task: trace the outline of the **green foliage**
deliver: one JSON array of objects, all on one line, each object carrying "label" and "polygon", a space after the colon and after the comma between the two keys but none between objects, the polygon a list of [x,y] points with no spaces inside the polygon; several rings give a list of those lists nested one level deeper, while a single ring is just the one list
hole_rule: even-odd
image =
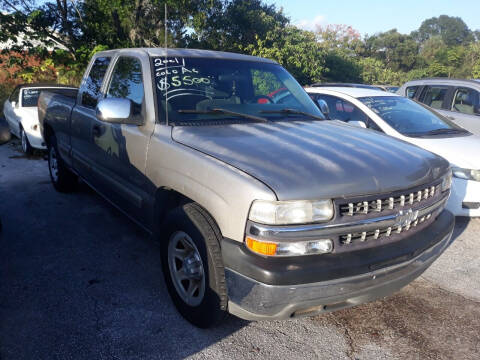
[{"label": "green foliage", "polygon": [[426,78],[430,76],[428,70],[425,68],[417,68],[419,69],[414,69],[405,74],[405,77],[404,81],[410,81],[412,80]]},{"label": "green foliage", "polygon": [[372,57],[382,61],[393,71],[408,71],[414,68],[417,62],[419,47],[418,43],[409,35],[400,34],[396,29],[391,29],[393,30],[371,36],[367,36],[365,40],[365,50],[364,55]]},{"label": "green foliage", "polygon": [[315,41],[315,35],[310,32],[301,30],[293,26],[288,26],[284,28],[278,28],[268,33],[264,38],[256,37],[256,42],[245,47],[244,50],[253,55],[274,59],[282,65],[302,84],[307,84],[319,81],[323,78],[323,73],[325,70],[324,52],[317,41]]},{"label": "green foliage", "polygon": [[9,85],[11,84],[0,83],[0,118],[3,118],[3,106],[5,101],[10,95],[13,90],[13,86]]},{"label": "green foliage", "polygon": [[288,18],[284,16],[281,10],[277,10],[274,5],[267,5],[261,0],[231,0],[229,1],[210,1],[213,3],[208,16],[196,17],[193,23],[195,32],[188,37],[188,46],[217,50],[238,52],[257,42],[257,39],[265,39],[274,31],[278,29],[283,29],[289,22]]},{"label": "green foliage", "polygon": [[449,68],[446,66],[440,63],[435,61],[428,66],[427,71],[427,72],[430,77],[445,77],[449,76]]},{"label": "green foliage", "polygon": [[[0,42],[15,41],[20,36],[23,42],[0,55],[0,68],[18,70],[8,72],[7,79],[11,82],[55,81],[61,83],[78,85],[90,58],[95,52],[110,48],[135,47],[161,47],[165,45],[165,4],[168,5],[167,46],[198,48],[245,53],[274,59],[285,67],[303,84],[324,81],[399,84],[406,80],[434,76],[443,76],[467,78],[480,78],[480,30],[473,31],[459,18],[443,15],[425,20],[418,29],[410,34],[401,34],[395,29],[362,38],[350,25],[329,25],[310,32],[296,28],[280,9],[265,0],[78,0],[70,1],[38,0],[0,0]],[[273,80],[257,73],[255,84],[261,89],[270,89]]]},{"label": "green foliage", "polygon": [[277,79],[273,73],[269,72],[265,72],[257,70],[252,71],[252,80],[254,88],[255,95],[261,95],[268,94],[272,92],[281,88],[283,84]]},{"label": "green foliage", "polygon": [[433,17],[422,22],[420,28],[416,31],[412,33],[412,36],[422,43],[433,36],[440,36],[447,46],[454,46],[468,43],[474,40],[474,36],[472,32],[461,18],[457,17],[451,17],[446,15],[442,15],[438,17]]},{"label": "green foliage", "polygon": [[364,83],[371,84],[399,85],[403,82],[404,78],[402,73],[392,71],[391,69],[385,67],[384,63],[378,59],[372,58],[361,58],[359,61],[359,65],[361,66],[362,70],[361,76]]}]

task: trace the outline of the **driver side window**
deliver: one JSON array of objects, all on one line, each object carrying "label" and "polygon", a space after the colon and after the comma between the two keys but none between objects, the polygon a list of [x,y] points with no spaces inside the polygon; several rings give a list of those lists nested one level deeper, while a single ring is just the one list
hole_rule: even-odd
[{"label": "driver side window", "polygon": [[142,69],[141,63],[139,59],[131,57],[122,57],[117,60],[114,68],[108,90],[106,96],[108,98],[123,98],[131,100],[133,108],[133,115],[141,115],[144,98],[144,89]]}]

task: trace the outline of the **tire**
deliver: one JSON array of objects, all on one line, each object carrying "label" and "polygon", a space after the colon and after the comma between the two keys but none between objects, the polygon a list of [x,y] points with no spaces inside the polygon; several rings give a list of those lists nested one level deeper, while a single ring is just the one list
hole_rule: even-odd
[{"label": "tire", "polygon": [[77,183],[77,176],[71,172],[63,162],[59,155],[58,151],[56,138],[53,134],[49,139],[48,144],[48,164],[50,176],[52,183],[54,187],[57,191],[65,193],[74,191],[76,187]]},{"label": "tire", "polygon": [[[205,210],[195,203],[188,203],[173,210],[167,217],[163,230],[164,237],[161,241],[161,253],[163,273],[168,290],[174,304],[181,315],[192,324],[200,328],[208,328],[216,325],[225,319],[227,306],[227,295],[224,270],[220,247],[221,234],[213,219]],[[190,286],[197,287],[192,296],[187,295]],[[184,275],[188,275],[183,281],[177,280]]]},{"label": "tire", "polygon": [[20,135],[22,150],[25,154],[30,155],[32,155],[33,151],[33,149],[29,142],[28,138],[25,131],[24,130],[22,126],[20,129]]}]

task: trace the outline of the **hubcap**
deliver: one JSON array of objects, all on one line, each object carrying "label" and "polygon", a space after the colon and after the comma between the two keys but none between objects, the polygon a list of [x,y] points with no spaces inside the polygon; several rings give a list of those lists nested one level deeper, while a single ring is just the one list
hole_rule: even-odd
[{"label": "hubcap", "polygon": [[50,148],[49,157],[49,161],[50,173],[54,182],[57,182],[58,180],[58,163],[55,149],[52,145]]},{"label": "hubcap", "polygon": [[202,302],[205,292],[205,277],[203,263],[199,252],[193,241],[188,234],[182,231],[177,231],[171,237],[169,241],[168,252],[168,263],[171,277],[178,294],[184,302],[191,306],[197,306]]}]

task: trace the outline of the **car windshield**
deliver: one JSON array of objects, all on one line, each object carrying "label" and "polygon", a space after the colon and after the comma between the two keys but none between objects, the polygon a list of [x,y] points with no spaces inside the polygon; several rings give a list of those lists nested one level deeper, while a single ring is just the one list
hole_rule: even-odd
[{"label": "car windshield", "polygon": [[73,97],[76,96],[76,89],[64,88],[24,88],[22,95],[22,107],[37,107],[38,99],[40,95],[41,91],[47,91],[62,94]]},{"label": "car windshield", "polygon": [[453,134],[468,133],[467,131],[454,124],[439,114],[421,105],[410,99],[397,96],[380,96],[376,97],[363,97],[358,99],[378,115],[394,129],[404,135],[413,137],[446,134]]},{"label": "car windshield", "polygon": [[168,57],[153,57],[152,62],[159,115],[164,120],[168,109],[168,120],[170,125],[183,125],[194,122],[198,124],[209,124],[220,121],[264,121],[287,120],[323,120],[323,116],[317,107],[296,80],[281,66],[273,63],[212,58]]}]

